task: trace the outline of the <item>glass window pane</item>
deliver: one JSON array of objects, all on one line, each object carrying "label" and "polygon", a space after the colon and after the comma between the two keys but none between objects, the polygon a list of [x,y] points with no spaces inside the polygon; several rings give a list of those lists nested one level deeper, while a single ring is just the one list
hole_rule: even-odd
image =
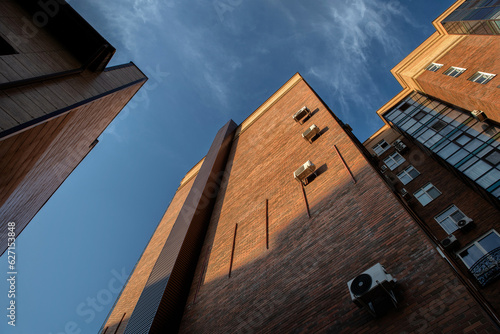
[{"label": "glass window pane", "polygon": [[446,159],[451,155],[456,152],[459,148],[458,146],[452,143],[451,143],[448,145],[440,151],[439,150],[438,155],[445,159]]},{"label": "glass window pane", "polygon": [[440,222],[441,227],[449,234],[450,234],[457,230],[458,228],[458,227],[448,216],[447,218]]},{"label": "glass window pane", "polygon": [[475,180],[484,174],[493,167],[490,166],[490,165],[485,162],[481,160],[480,160],[463,172],[466,175],[473,180]]},{"label": "glass window pane", "polygon": [[457,163],[467,156],[469,153],[463,149],[461,149],[448,159],[447,160],[449,163],[453,165]]},{"label": "glass window pane", "polygon": [[412,178],[416,178],[416,177],[421,174],[416,170],[417,169],[411,168],[408,172]]},{"label": "glass window pane", "polygon": [[456,143],[463,146],[467,144],[472,138],[464,134],[461,135],[461,136],[456,139],[455,140]]},{"label": "glass window pane", "polygon": [[437,198],[441,193],[435,188],[434,187],[428,190],[429,195],[433,198],[431,199],[433,199]]},{"label": "glass window pane", "polygon": [[484,248],[486,252],[490,252],[499,247],[500,247],[500,237],[495,233],[493,232],[481,240],[479,242],[480,246]]},{"label": "glass window pane", "polygon": [[424,206],[431,202],[433,200],[425,193],[423,194],[419,197],[417,197],[417,200]]},{"label": "glass window pane", "polygon": [[500,162],[500,151],[494,150],[496,151],[494,151],[485,157],[485,160],[489,162],[494,166],[498,165]]},{"label": "glass window pane", "polygon": [[467,249],[463,251],[459,254],[460,256],[464,261],[468,267],[471,267],[475,263],[484,255],[483,252],[475,245],[473,245]]},{"label": "glass window pane", "polygon": [[492,169],[492,170],[475,182],[479,183],[478,184],[484,188],[487,188],[495,183],[500,180],[500,171],[496,169]]}]

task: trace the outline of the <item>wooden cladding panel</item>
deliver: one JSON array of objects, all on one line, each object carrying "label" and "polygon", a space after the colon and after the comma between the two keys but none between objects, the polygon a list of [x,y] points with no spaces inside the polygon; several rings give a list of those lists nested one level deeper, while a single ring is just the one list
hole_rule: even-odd
[{"label": "wooden cladding panel", "polygon": [[[90,150],[89,146],[100,134],[140,87],[139,83],[72,110],[68,113],[1,141],[0,142],[0,172],[2,176],[1,184],[1,194],[0,220],[3,229],[8,221],[15,221],[20,231],[24,228],[51,195],[87,154]],[[6,249],[6,234],[2,234],[0,241],[0,254]]]},{"label": "wooden cladding panel", "polygon": [[66,78],[45,81],[44,83],[30,85],[25,87],[10,89],[0,93],[0,130],[5,131],[19,124],[30,121],[94,96],[119,87],[144,77],[142,73],[134,66],[128,66],[96,74],[90,72],[86,72]]},{"label": "wooden cladding panel", "polygon": [[19,54],[2,56],[2,61],[0,61],[0,71],[3,75],[0,79],[0,83],[9,82],[63,71],[78,68],[83,65],[78,61],[55,39],[43,28],[39,28],[32,24],[32,17],[28,14],[13,1],[1,1],[2,6],[0,12],[0,34]]}]

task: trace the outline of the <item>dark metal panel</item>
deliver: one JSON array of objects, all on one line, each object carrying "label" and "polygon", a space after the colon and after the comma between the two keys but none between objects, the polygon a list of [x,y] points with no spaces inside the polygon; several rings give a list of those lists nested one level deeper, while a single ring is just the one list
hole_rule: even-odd
[{"label": "dark metal panel", "polygon": [[236,124],[231,120],[218,132],[201,167],[190,191],[182,207],[156,263],[126,327],[125,333],[172,333],[178,330],[200,252],[204,239],[231,146]]}]

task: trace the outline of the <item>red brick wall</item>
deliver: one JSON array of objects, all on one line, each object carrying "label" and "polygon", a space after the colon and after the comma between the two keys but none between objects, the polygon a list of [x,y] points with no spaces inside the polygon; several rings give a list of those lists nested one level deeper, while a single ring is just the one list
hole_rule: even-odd
[{"label": "red brick wall", "polygon": [[[459,230],[453,233],[460,243],[458,251],[493,229],[500,231],[500,226],[498,218],[500,214],[497,209],[447,169],[407,139],[401,138],[410,149],[402,156],[407,160],[391,172],[388,168],[385,173],[398,192],[404,187],[411,195],[430,182],[439,190],[442,194],[424,207],[412,196],[408,203],[412,209],[430,229],[438,243],[448,236],[446,232],[436,221],[434,217],[445,210],[453,204],[457,206],[465,215],[473,219],[476,224],[475,228],[467,232]],[[496,281],[480,291],[487,300],[491,303],[497,314],[500,314],[500,281]],[[412,164],[421,174],[405,186],[397,179],[397,174]],[[456,258],[456,264],[469,279],[472,284],[480,288],[474,277],[469,273],[467,268],[460,259],[456,257],[455,251],[448,252],[452,258]],[[386,137],[393,137],[394,130],[390,129],[376,138],[378,141]],[[382,154],[379,158],[381,166],[384,158],[396,151],[392,148]]]},{"label": "red brick wall", "polygon": [[[468,36],[442,57],[433,61],[444,65],[441,69],[436,72],[425,71],[417,78],[417,82],[421,85],[425,93],[463,108],[471,111],[476,109],[483,110],[490,118],[500,122],[500,101],[499,94],[500,76],[500,44],[498,40],[498,36],[485,36],[472,35]],[[466,80],[478,71],[497,74],[491,81],[484,85]],[[468,69],[463,74],[458,77],[451,77],[441,74],[452,66],[460,67]]]},{"label": "red brick wall", "polygon": [[[181,327],[181,333],[270,333],[343,332],[347,333],[378,332],[471,332],[484,333],[493,332],[493,328],[480,309],[411,218],[338,124],[305,83],[301,81],[273,106],[234,142],[222,185],[200,259]],[[353,304],[346,283],[379,261],[398,280],[403,298],[398,309],[379,319],[372,319],[368,313]],[[308,159],[325,171],[306,187],[312,217],[308,219],[300,186],[293,178],[293,172]],[[304,126],[294,122],[290,116],[304,104],[315,112]],[[300,134],[312,124],[328,130],[311,145]],[[265,209],[266,198],[269,202],[270,248],[266,250]],[[334,151],[336,144],[357,180],[355,185]],[[231,279],[228,277],[234,230],[236,222],[238,226]],[[204,262],[208,256],[208,263],[202,284],[194,301]]]}]

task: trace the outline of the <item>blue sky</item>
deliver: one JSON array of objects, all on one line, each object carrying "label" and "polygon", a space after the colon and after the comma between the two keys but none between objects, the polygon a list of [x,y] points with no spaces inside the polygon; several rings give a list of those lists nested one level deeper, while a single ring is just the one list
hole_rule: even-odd
[{"label": "blue sky", "polygon": [[[362,142],[383,124],[374,112],[402,88],[389,72],[399,61],[434,32],[431,22],[455,1],[339,0],[306,2],[295,0],[220,0],[210,1],[188,0],[72,0],[71,5],[117,49],[111,65],[132,61],[150,77],[149,81],[102,135],[99,143],[52,197],[17,240],[17,306],[17,327],[9,327],[5,318],[0,324],[0,333],[96,333],[110,310],[121,286],[137,261],[168,205],[185,173],[205,155],[218,129],[231,118],[239,124],[295,73],[299,71],[342,121],[350,124]],[[0,280],[1,303],[7,308],[7,280]],[[0,262],[7,273],[7,259],[5,253]]]}]

